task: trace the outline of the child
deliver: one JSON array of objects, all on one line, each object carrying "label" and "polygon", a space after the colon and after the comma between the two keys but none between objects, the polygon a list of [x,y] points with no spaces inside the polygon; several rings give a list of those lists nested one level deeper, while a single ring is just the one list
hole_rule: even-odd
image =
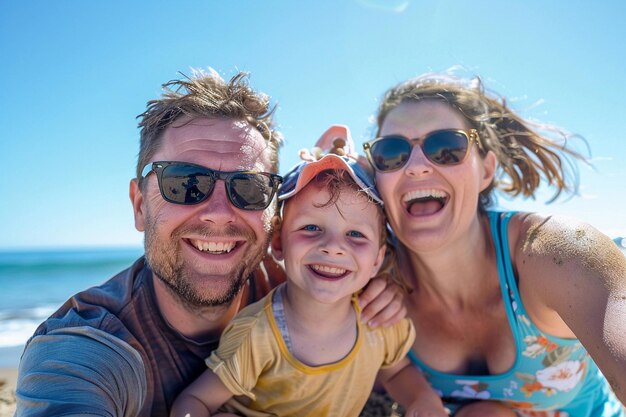
[{"label": "child", "polygon": [[416,337],[411,322],[405,319],[390,328],[371,329],[360,322],[356,294],[379,272],[385,257],[385,223],[381,201],[370,177],[351,154],[351,139],[346,126],[333,126],[318,140],[318,146],[335,152],[319,158],[309,153],[302,154],[303,161],[289,172],[279,193],[282,218],[275,217],[271,248],[274,256],[284,262],[288,280],[265,298],[241,311],[224,332],[218,349],[206,361],[209,368],[177,398],[171,416],[241,415],[252,416],[358,416],[368,398],[377,375],[391,395],[407,408],[407,415],[447,416],[441,401],[405,356]]}]

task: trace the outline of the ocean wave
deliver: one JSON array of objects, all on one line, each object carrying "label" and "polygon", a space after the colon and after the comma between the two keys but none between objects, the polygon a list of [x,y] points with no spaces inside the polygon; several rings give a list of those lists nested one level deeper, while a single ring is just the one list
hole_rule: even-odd
[{"label": "ocean wave", "polygon": [[33,333],[39,324],[57,309],[73,294],[95,285],[99,285],[130,265],[142,254],[142,248],[89,248],[76,250],[60,249],[56,250],[20,251],[0,251],[0,284],[2,288],[0,295],[0,348],[23,345]]},{"label": "ocean wave", "polygon": [[30,308],[19,309],[9,310],[0,310],[0,323],[8,321],[17,320],[37,320],[42,318],[46,318],[52,314],[61,305],[51,305],[47,306],[41,306]]},{"label": "ocean wave", "polygon": [[0,310],[0,348],[23,345],[34,332],[38,326],[58,308],[58,306],[42,306],[26,309],[4,310]]}]

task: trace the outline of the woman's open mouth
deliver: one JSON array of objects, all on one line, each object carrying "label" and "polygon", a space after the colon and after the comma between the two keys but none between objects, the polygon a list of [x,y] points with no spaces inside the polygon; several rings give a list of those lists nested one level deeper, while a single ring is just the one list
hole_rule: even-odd
[{"label": "woman's open mouth", "polygon": [[409,192],[403,196],[403,202],[406,206],[408,212],[414,216],[425,216],[432,215],[440,211],[445,205],[449,199],[449,195],[443,191],[434,189],[427,189],[423,190],[417,190]]}]

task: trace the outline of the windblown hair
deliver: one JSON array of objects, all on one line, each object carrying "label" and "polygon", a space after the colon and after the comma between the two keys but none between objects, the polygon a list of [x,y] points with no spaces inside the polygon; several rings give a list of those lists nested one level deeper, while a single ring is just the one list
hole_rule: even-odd
[{"label": "windblown hair", "polygon": [[246,121],[263,135],[271,151],[271,161],[274,171],[278,172],[278,150],[282,143],[282,137],[273,124],[273,116],[274,108],[270,108],[270,101],[267,95],[254,91],[248,84],[248,74],[240,71],[227,82],[214,71],[193,70],[192,76],[177,80],[172,80],[162,85],[164,92],[160,98],[148,101],[146,111],[138,116],[140,130],[140,147],[137,166],[137,178],[140,179],[142,169],[152,158],[160,146],[164,130],[182,117],[199,118],[229,118]]},{"label": "windblown hair", "polygon": [[478,130],[480,151],[483,156],[489,151],[495,152],[498,162],[498,169],[493,181],[480,195],[479,209],[483,210],[494,204],[492,192],[496,188],[512,197],[520,195],[533,198],[542,180],[557,190],[549,202],[553,201],[564,191],[575,193],[579,184],[578,169],[575,159],[586,162],[586,158],[579,153],[567,147],[569,139],[574,136],[559,128],[529,121],[519,116],[508,107],[505,99],[494,93],[486,92],[480,78],[466,80],[446,75],[426,74],[401,83],[386,92],[379,107],[377,117],[378,134],[389,112],[402,103],[424,100],[439,100],[447,103],[465,117],[472,128]]}]

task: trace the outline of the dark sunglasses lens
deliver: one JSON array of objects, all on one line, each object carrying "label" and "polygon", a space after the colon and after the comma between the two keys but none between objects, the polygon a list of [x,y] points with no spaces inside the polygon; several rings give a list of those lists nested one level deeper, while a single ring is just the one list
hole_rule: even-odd
[{"label": "dark sunglasses lens", "polygon": [[392,171],[400,168],[406,164],[411,154],[411,144],[404,138],[392,136],[388,136],[373,144],[370,151],[372,162],[377,170],[382,171]]},{"label": "dark sunglasses lens", "polygon": [[161,188],[164,198],[170,202],[180,204],[195,204],[200,202],[210,195],[215,184],[214,179],[209,175],[207,171],[195,166],[180,164],[173,164],[164,168],[161,178]]},{"label": "dark sunglasses lens", "polygon": [[268,207],[273,197],[274,191],[272,177],[260,174],[240,173],[232,175],[227,183],[228,192],[232,202],[237,207],[246,210],[262,210]]},{"label": "dark sunglasses lens", "polygon": [[463,161],[467,153],[469,144],[468,137],[461,132],[449,131],[436,132],[426,138],[423,144],[423,151],[426,157],[431,161],[440,165],[453,165],[458,164]]}]

